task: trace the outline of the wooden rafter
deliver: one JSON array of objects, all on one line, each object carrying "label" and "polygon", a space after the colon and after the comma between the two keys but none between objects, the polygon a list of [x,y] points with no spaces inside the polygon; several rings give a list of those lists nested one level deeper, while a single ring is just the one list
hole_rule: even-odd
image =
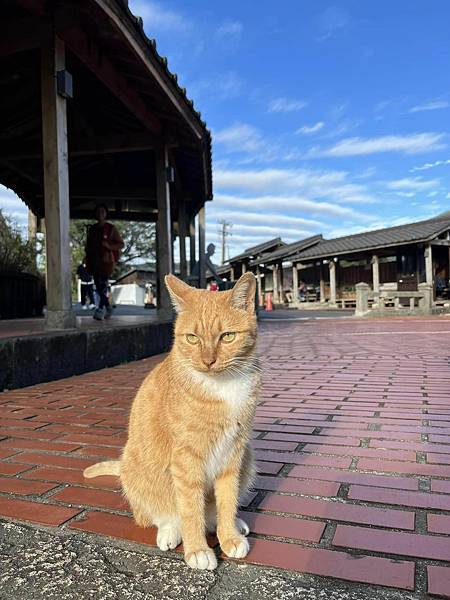
[{"label": "wooden rafter", "polygon": [[112,92],[114,96],[120,100],[141,123],[154,135],[160,135],[162,128],[159,120],[140,97],[132,88],[129,84],[125,76],[118,71],[113,64],[100,50],[96,43],[78,28],[74,28],[63,32],[62,36],[69,50],[75,54],[80,61],[93,72],[96,77]]}]

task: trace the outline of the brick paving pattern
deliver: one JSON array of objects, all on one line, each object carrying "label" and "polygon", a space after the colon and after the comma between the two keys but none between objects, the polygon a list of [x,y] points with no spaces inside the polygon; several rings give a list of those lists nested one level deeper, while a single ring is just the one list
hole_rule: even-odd
[{"label": "brick paving pattern", "polygon": [[[355,320],[261,323],[260,349],[264,364],[264,382],[252,440],[258,460],[260,474],[255,489],[241,511],[251,527],[251,551],[246,560],[259,564],[352,581],[450,597],[450,320],[440,317],[423,319]],[[138,385],[160,356],[107,370],[0,394],[0,516],[55,527],[67,527],[155,546],[155,531],[139,529],[133,522],[115,477],[84,480],[81,470],[98,460],[118,457],[126,437],[127,412]]]}]

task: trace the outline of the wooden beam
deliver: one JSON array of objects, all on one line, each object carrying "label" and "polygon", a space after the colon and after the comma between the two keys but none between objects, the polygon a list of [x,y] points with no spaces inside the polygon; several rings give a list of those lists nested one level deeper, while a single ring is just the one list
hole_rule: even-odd
[{"label": "wooden beam", "polygon": [[198,213],[199,235],[199,266],[200,284],[200,288],[206,288],[206,260],[205,251],[206,253],[205,244],[205,209],[204,204]]},{"label": "wooden beam", "polygon": [[172,272],[172,244],[171,221],[171,210],[170,187],[167,178],[167,171],[169,164],[168,153],[168,149],[166,145],[161,145],[156,151],[156,180],[158,211],[157,226],[157,301],[158,315],[162,318],[171,318],[173,314],[171,301],[164,279],[166,275]]},{"label": "wooden beam", "polygon": [[94,74],[127,108],[145,127],[149,131],[153,134],[160,135],[162,129],[160,121],[148,107],[147,103],[135,91],[129,84],[125,76],[119,72],[107,56],[101,52],[93,39],[88,37],[79,27],[71,29],[68,29],[63,32],[63,38],[69,48],[85,66],[91,70]]},{"label": "wooden beam", "polygon": [[[155,213],[131,211],[115,211],[111,210],[109,213],[109,219],[114,220],[131,221],[157,223],[157,214]],[[73,208],[70,213],[70,219],[77,219],[86,220],[93,219],[93,210],[87,209],[79,209]]]},{"label": "wooden beam", "polygon": [[204,136],[204,131],[201,125],[192,113],[182,96],[181,92],[178,91],[165,70],[149,50],[142,36],[136,35],[136,27],[134,23],[132,24],[130,19],[124,18],[124,11],[119,6],[116,0],[94,0],[107,16],[110,21],[120,33],[131,51],[136,55],[155,81],[169,99],[172,104],[183,117],[195,135],[199,142]]},{"label": "wooden beam", "polygon": [[[101,137],[95,140],[69,140],[69,147],[68,151],[70,157],[80,157],[94,155],[110,154],[134,152],[147,151],[154,149],[156,141],[147,134],[133,134],[131,135],[110,135]],[[3,157],[12,160],[24,160],[41,159],[42,155],[42,148],[30,148],[25,153],[22,144],[20,147],[11,145],[0,152],[0,161]]]},{"label": "wooden beam", "polygon": [[180,250],[180,276],[185,282],[187,279],[187,273],[186,250],[186,212],[184,199],[180,196],[178,199],[178,231]]},{"label": "wooden beam", "polygon": [[44,0],[16,0],[18,4],[31,13],[36,15],[43,16],[45,12],[44,7]]},{"label": "wooden beam", "polygon": [[65,45],[53,32],[49,32],[43,41],[41,67],[41,92],[43,139],[46,241],[47,301],[46,326],[50,329],[63,329],[75,326],[75,318],[72,308],[71,285],[71,257],[69,233],[69,190],[67,144],[67,128],[66,99],[58,94],[56,88],[56,73],[65,68]]},{"label": "wooden beam", "polygon": [[26,18],[14,20],[7,19],[5,29],[0,37],[0,56],[4,56],[40,47],[41,36],[41,32],[35,18]]},{"label": "wooden beam", "polygon": [[436,239],[437,240],[432,240],[430,243],[431,246],[439,246],[450,247],[450,240]]},{"label": "wooden beam", "polygon": [[190,266],[189,273],[191,276],[196,264],[196,242],[195,238],[196,236],[196,232],[195,217],[191,217],[189,221],[189,242],[190,254],[189,264]]}]

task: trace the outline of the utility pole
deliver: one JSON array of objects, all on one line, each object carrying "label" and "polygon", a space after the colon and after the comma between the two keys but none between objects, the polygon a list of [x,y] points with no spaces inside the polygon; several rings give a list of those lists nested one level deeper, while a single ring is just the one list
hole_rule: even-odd
[{"label": "utility pole", "polygon": [[224,265],[226,258],[226,238],[232,234],[229,230],[232,226],[232,224],[228,222],[224,219],[219,221],[219,234],[221,238],[221,264]]}]

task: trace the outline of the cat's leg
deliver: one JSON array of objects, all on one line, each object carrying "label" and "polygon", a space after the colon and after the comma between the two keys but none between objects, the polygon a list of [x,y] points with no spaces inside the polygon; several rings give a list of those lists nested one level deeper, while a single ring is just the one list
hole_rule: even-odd
[{"label": "cat's leg", "polygon": [[194,451],[184,446],[180,451],[173,453],[171,469],[177,501],[177,505],[180,518],[183,543],[186,563],[193,569],[214,570],[217,566],[217,559],[212,549],[208,547],[206,536],[205,509],[205,498],[203,478],[203,468],[201,457]]},{"label": "cat's leg", "polygon": [[[239,487],[239,504],[245,497],[254,483],[256,478],[256,471],[253,451],[250,446],[246,446],[240,470]],[[248,537],[250,531],[249,527],[243,519],[236,517],[236,526],[240,533]]]},{"label": "cat's leg", "polygon": [[240,456],[235,456],[227,467],[217,478],[215,484],[215,491],[217,507],[217,535],[222,549],[227,556],[234,558],[243,558],[248,554],[249,548],[249,543],[239,529],[249,530],[244,522],[240,523],[236,521],[236,516],[238,505],[240,474]]},{"label": "cat's leg", "polygon": [[168,515],[164,516],[153,517],[153,524],[158,528],[157,539],[157,544],[160,550],[165,551],[175,549],[181,542],[182,537],[181,534],[181,526],[180,517]]},{"label": "cat's leg", "polygon": [[[208,533],[215,533],[217,529],[217,510],[215,500],[207,502],[205,511],[206,521],[206,526]],[[236,527],[239,532],[245,536],[249,535],[250,530],[248,526],[244,520],[236,516]]]}]

